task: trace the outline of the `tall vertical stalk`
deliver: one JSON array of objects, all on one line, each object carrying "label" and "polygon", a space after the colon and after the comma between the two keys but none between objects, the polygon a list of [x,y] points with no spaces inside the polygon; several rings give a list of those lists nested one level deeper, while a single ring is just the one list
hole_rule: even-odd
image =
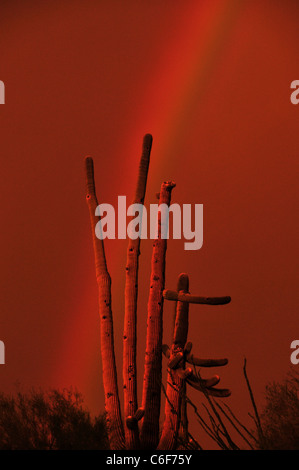
[{"label": "tall vertical stalk", "polygon": [[[124,401],[124,412],[125,420],[134,415],[138,408],[137,397],[137,378],[136,355],[136,335],[137,313],[138,281],[138,273],[140,249],[140,237],[135,239],[129,238],[127,253],[125,290],[125,310],[124,321],[123,344],[123,379]],[[147,179],[152,141],[152,136],[148,134],[144,136],[136,190],[133,204],[143,204],[145,196]],[[137,423],[132,430],[125,426],[126,449],[137,449],[139,446],[139,432]]]},{"label": "tall vertical stalk", "polygon": [[[141,430],[141,444],[143,448],[152,449],[156,449],[159,439],[159,421],[161,397],[162,363],[162,358],[163,294],[165,283],[165,263],[167,243],[166,238],[161,238],[161,233],[164,233],[165,228],[162,224],[161,212],[159,210],[158,215],[158,233],[153,245],[153,249],[151,265],[150,291],[148,304],[147,333],[145,359],[145,366],[143,384],[143,390],[142,405],[145,411],[144,417]],[[175,185],[173,182],[162,182],[159,198],[159,205],[162,204],[170,205],[171,197],[171,192]]]},{"label": "tall vertical stalk", "polygon": [[107,424],[110,447],[116,450],[124,448],[124,433],[119,400],[114,345],[113,320],[111,305],[111,279],[107,267],[103,241],[97,238],[95,233],[95,229],[98,219],[95,215],[95,211],[98,204],[95,187],[93,161],[91,157],[85,158],[86,180],[87,185],[86,192],[86,200],[88,205],[90,217],[95,260],[96,276],[98,287],[99,310],[101,333],[101,350],[103,381],[105,396],[105,407],[107,415]]},{"label": "tall vertical stalk", "polygon": [[[166,394],[168,398],[165,403],[165,418],[163,426],[162,433],[158,448],[162,450],[175,450],[177,445],[177,440],[181,418],[181,409],[182,397],[185,381],[179,375],[177,370],[168,368]],[[175,325],[172,348],[171,346],[170,358],[178,354],[183,352],[187,340],[189,320],[189,304],[186,302],[177,301]],[[188,293],[189,287],[189,279],[187,274],[182,274],[179,276],[178,287],[178,291],[181,292]],[[185,367],[183,363],[181,367]]]}]

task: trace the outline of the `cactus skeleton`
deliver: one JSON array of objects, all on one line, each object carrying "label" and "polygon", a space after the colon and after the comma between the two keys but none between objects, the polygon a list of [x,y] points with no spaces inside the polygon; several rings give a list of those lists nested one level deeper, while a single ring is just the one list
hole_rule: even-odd
[{"label": "cactus skeleton", "polygon": [[[158,449],[164,450],[165,448],[169,450],[174,450],[176,447],[179,428],[181,407],[181,399],[184,382],[184,378],[174,368],[174,360],[171,361],[171,357],[177,358],[177,365],[181,365],[180,371],[185,368],[183,363],[184,357],[183,351],[187,341],[188,327],[189,305],[188,303],[178,301],[176,309],[176,316],[173,341],[170,358],[168,365],[167,387],[166,392],[168,399],[165,404],[165,418],[161,438],[159,444]],[[179,279],[178,286],[181,292],[188,292],[189,288],[189,279],[187,275],[181,274]]]},{"label": "cactus skeleton", "polygon": [[[151,267],[150,290],[148,304],[147,331],[143,387],[143,392],[142,401],[145,412],[140,435],[142,447],[148,449],[156,448],[159,436],[159,423],[161,396],[162,364],[162,335],[163,293],[165,282],[165,264],[167,243],[167,239],[160,238],[163,230],[162,223],[161,211],[158,214],[158,233],[153,245]],[[159,204],[163,204],[170,205],[172,189],[176,186],[173,182],[164,182],[161,186]]]},{"label": "cactus skeleton", "polygon": [[[102,369],[109,442],[112,450],[145,448],[149,449],[172,450],[178,448],[180,439],[185,445],[193,447],[194,441],[189,439],[186,399],[186,390],[187,384],[206,395],[226,397],[230,394],[229,390],[215,388],[220,379],[216,374],[209,379],[203,379],[187,365],[206,367],[223,366],[227,364],[227,359],[200,359],[191,354],[192,343],[188,342],[189,304],[223,305],[230,302],[230,297],[202,297],[189,294],[189,279],[187,274],[180,274],[176,291],[165,290],[165,268],[167,240],[161,236],[165,229],[164,225],[165,221],[158,211],[158,231],[153,246],[148,306],[147,329],[142,402],[142,407],[138,408],[137,395],[136,338],[138,281],[138,272],[140,248],[140,238],[130,239],[127,251],[123,348],[124,425],[122,420],[117,381],[117,374],[114,347],[113,320],[111,305],[111,280],[107,267],[103,240],[96,237],[95,229],[99,218],[95,215],[98,204],[95,187],[93,161],[91,157],[86,157],[85,162],[87,190],[86,197],[90,216],[99,299]],[[143,204],[145,195],[152,140],[152,136],[148,133],[144,138],[134,203]],[[163,322],[163,300],[176,301],[173,341],[171,347],[162,344]],[[160,441],[159,438],[159,426],[162,380],[162,353],[167,357],[168,365],[165,416]],[[162,183],[159,195],[159,204],[171,205],[171,193],[176,184],[170,181]]]},{"label": "cactus skeleton", "polygon": [[98,285],[99,299],[99,310],[101,330],[101,353],[102,359],[103,381],[105,396],[105,407],[107,415],[107,422],[109,441],[112,448],[116,450],[124,448],[124,432],[121,414],[118,391],[116,366],[114,348],[113,319],[111,305],[111,279],[107,268],[103,240],[98,239],[95,234],[95,227],[97,222],[95,212],[98,203],[95,189],[93,160],[88,156],[85,161],[86,165],[86,180],[87,184],[86,199],[89,209],[92,232],[96,272],[96,277]]},{"label": "cactus skeleton", "polygon": [[[140,238],[133,239],[129,238],[129,242],[127,252],[125,293],[125,308],[124,321],[123,344],[123,379],[124,401],[124,410],[125,418],[134,415],[138,407],[137,398],[137,381],[136,358],[136,340],[137,310],[138,282],[138,262],[140,251]],[[148,170],[149,164],[152,141],[152,135],[146,135],[144,138],[136,191],[133,204],[143,204],[145,196]],[[126,425],[125,430],[126,449],[135,449],[139,447],[139,434],[137,425],[132,428]]]}]

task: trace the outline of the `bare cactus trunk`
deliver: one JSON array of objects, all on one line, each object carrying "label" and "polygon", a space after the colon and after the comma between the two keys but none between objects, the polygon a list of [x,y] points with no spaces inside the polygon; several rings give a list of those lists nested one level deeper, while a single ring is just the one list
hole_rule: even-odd
[{"label": "bare cactus trunk", "polygon": [[[163,450],[175,450],[177,446],[177,440],[179,428],[181,420],[181,412],[182,394],[185,389],[185,380],[181,378],[177,369],[168,368],[167,381],[165,411],[165,418],[161,438],[159,444],[158,449]],[[173,342],[171,349],[169,363],[179,354],[182,354],[187,340],[189,320],[189,303],[177,301],[175,324]],[[180,274],[178,284],[178,292],[183,293],[188,293],[189,287],[189,279],[187,274]],[[180,370],[184,369],[184,357],[180,364]]]},{"label": "bare cactus trunk", "polygon": [[[123,344],[123,379],[124,401],[124,412],[125,420],[132,418],[135,414],[138,408],[137,397],[137,379],[136,356],[136,338],[138,283],[138,262],[140,251],[140,238],[133,239],[129,238],[129,242],[127,252],[126,275],[125,294],[125,310],[124,321]],[[152,136],[148,134],[144,136],[136,192],[133,204],[143,204],[145,196],[150,154],[152,143]],[[136,421],[132,428],[125,426],[126,449],[139,449],[139,435],[138,422]]]},{"label": "bare cactus trunk", "polygon": [[113,320],[111,306],[111,279],[107,269],[103,240],[97,238],[95,232],[95,227],[98,221],[95,212],[98,203],[95,190],[93,160],[88,156],[85,161],[86,167],[86,178],[87,186],[86,199],[89,209],[92,233],[95,261],[97,284],[98,282],[99,304],[99,310],[101,330],[101,349],[103,381],[105,396],[105,407],[107,415],[107,422],[109,442],[111,448],[116,450],[124,448],[124,435],[117,384],[117,376],[114,347]]},{"label": "bare cactus trunk", "polygon": [[[159,422],[161,395],[162,367],[162,329],[163,323],[162,319],[163,309],[163,291],[165,283],[165,260],[166,256],[167,240],[161,238],[161,233],[164,233],[165,227],[162,227],[161,216],[160,210],[158,216],[158,233],[153,245],[153,249],[151,265],[150,291],[148,305],[147,332],[143,389],[143,396],[142,403],[145,413],[142,425],[140,438],[142,447],[148,449],[156,449],[159,439]],[[171,192],[175,185],[173,182],[164,182],[161,186],[159,201],[159,205],[162,204],[170,205],[171,197]]]}]

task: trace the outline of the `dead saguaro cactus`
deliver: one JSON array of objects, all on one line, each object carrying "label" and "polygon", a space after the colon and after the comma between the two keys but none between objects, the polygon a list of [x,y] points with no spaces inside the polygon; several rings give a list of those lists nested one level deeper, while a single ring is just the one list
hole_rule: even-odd
[{"label": "dead saguaro cactus", "polygon": [[[136,356],[136,336],[137,314],[138,278],[138,262],[140,251],[140,237],[133,239],[129,239],[127,254],[126,272],[124,328],[123,337],[123,379],[124,401],[124,411],[126,418],[131,417],[132,421],[138,407],[137,396],[137,379]],[[147,179],[152,141],[152,135],[146,135],[144,138],[136,191],[133,204],[143,204],[145,196]],[[125,439],[127,449],[139,448],[139,437],[138,426],[126,426],[125,431]]]},{"label": "dead saguaro cactus", "polygon": [[95,189],[93,160],[88,156],[85,161],[86,165],[86,176],[87,188],[86,199],[89,209],[92,232],[96,272],[96,277],[98,285],[99,299],[99,310],[101,330],[101,353],[102,359],[103,381],[105,396],[105,407],[107,415],[107,424],[110,444],[112,448],[117,450],[124,448],[124,432],[121,414],[118,391],[116,366],[114,348],[113,319],[111,305],[111,279],[107,269],[103,240],[97,238],[95,232],[97,220],[95,213],[98,203]]},{"label": "dead saguaro cactus", "polygon": [[[176,317],[174,331],[173,342],[169,356],[168,365],[167,384],[166,395],[167,397],[165,405],[165,418],[163,426],[162,433],[158,448],[162,450],[165,449],[172,450],[176,448],[178,434],[181,417],[181,400],[186,378],[193,371],[190,369],[185,369],[184,358],[184,348],[187,341],[188,329],[189,304],[185,302],[178,302],[176,308]],[[185,293],[189,291],[189,279],[187,275],[181,273],[178,283],[178,291]],[[179,373],[184,370],[183,374]]]},{"label": "dead saguaro cactus", "polygon": [[226,389],[217,389],[213,387],[218,384],[220,380],[219,376],[215,375],[206,380],[199,378],[187,364],[196,365],[203,367],[208,367],[223,366],[228,363],[228,359],[202,359],[191,356],[192,342],[187,342],[189,322],[189,307],[190,303],[198,304],[219,305],[229,303],[231,297],[220,297],[208,298],[189,295],[189,280],[188,275],[183,273],[179,277],[177,291],[164,290],[163,295],[165,299],[177,301],[173,340],[171,350],[167,345],[163,345],[162,349],[168,361],[168,370],[165,411],[165,417],[162,434],[158,449],[167,449],[172,450],[176,449],[178,442],[178,435],[181,426],[181,440],[185,444],[189,442],[187,413],[186,406],[186,383],[205,394],[217,397],[226,397],[230,395],[230,391]]},{"label": "dead saguaro cactus", "polygon": [[[86,198],[90,215],[98,290],[101,337],[101,349],[103,380],[109,442],[112,450],[127,449],[153,449],[169,450],[178,448],[180,441],[189,442],[190,446],[186,402],[185,398],[187,385],[212,396],[228,396],[230,392],[225,389],[216,389],[215,385],[219,382],[219,376],[214,376],[207,380],[202,380],[191,368],[195,366],[207,367],[222,366],[228,363],[226,359],[200,359],[191,354],[192,344],[187,342],[189,306],[195,304],[222,305],[230,302],[230,297],[203,297],[191,295],[189,291],[189,279],[187,274],[180,274],[177,291],[165,290],[165,271],[167,240],[161,235],[168,229],[162,224],[169,223],[158,210],[158,228],[153,247],[148,305],[146,344],[142,398],[142,407],[138,407],[136,353],[137,339],[136,335],[137,315],[138,275],[140,248],[140,238],[129,239],[127,251],[123,345],[123,371],[124,417],[122,419],[117,380],[117,375],[114,346],[113,321],[111,302],[111,280],[107,266],[103,240],[97,238],[95,230],[100,220],[96,213],[98,202],[95,189],[93,159],[88,156],[85,160],[86,180]],[[144,204],[152,141],[152,136],[148,133],[144,138],[135,194],[133,204]],[[172,348],[162,344],[163,328],[163,299],[176,302],[176,315]],[[159,442],[160,431],[159,427],[162,381],[162,350],[168,359],[168,372],[164,421],[161,437]],[[159,203],[169,207],[171,200],[171,193],[176,184],[170,181],[162,183],[159,195]]]},{"label": "dead saguaro cactus", "polygon": [[[153,245],[153,249],[151,265],[150,291],[148,305],[147,330],[146,342],[145,363],[143,386],[143,397],[142,402],[145,413],[141,430],[141,438],[142,448],[151,449],[157,447],[159,436],[159,424],[162,374],[162,365],[161,361],[162,353],[163,306],[163,293],[165,282],[165,264],[167,243],[167,239],[160,238],[163,232],[161,212],[158,212],[158,233]],[[171,192],[175,185],[173,182],[166,182],[161,185],[159,204],[163,204],[170,205],[171,197]]]}]

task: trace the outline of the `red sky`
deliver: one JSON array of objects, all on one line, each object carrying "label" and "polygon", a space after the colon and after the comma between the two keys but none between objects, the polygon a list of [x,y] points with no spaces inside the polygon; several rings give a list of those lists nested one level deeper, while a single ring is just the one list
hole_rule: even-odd
[{"label": "red sky", "polygon": [[[6,85],[6,104],[0,106],[1,192],[1,297],[0,338],[6,344],[6,365],[0,367],[1,391],[13,391],[17,382],[23,387],[76,386],[86,397],[88,406],[95,412],[103,410],[96,286],[88,212],[85,201],[83,159],[88,153],[94,157],[99,201],[115,204],[119,195],[133,196],[142,139],[146,132],[152,133],[154,137],[147,192],[146,204],[153,203],[162,181],[172,179],[178,184],[173,193],[173,203],[204,203],[204,245],[200,251],[184,251],[183,241],[170,241],[167,254],[166,288],[175,288],[179,272],[189,272],[191,293],[203,295],[232,295],[232,304],[223,307],[193,306],[190,311],[190,338],[198,355],[229,358],[230,364],[220,372],[223,386],[233,389],[230,404],[246,417],[249,405],[242,374],[243,357],[247,356],[248,370],[258,403],[262,405],[265,383],[284,377],[290,366],[290,344],[298,335],[298,118],[299,108],[290,103],[290,83],[298,78],[298,2],[257,0],[245,1],[108,1],[83,0],[42,2],[1,1],[0,78]],[[106,245],[108,267],[112,278],[117,360],[121,377],[122,328],[126,241],[109,241]],[[138,337],[140,395],[145,342],[145,328],[152,241],[142,241],[141,255]],[[172,306],[167,304],[164,310],[165,342],[169,342]]]}]

